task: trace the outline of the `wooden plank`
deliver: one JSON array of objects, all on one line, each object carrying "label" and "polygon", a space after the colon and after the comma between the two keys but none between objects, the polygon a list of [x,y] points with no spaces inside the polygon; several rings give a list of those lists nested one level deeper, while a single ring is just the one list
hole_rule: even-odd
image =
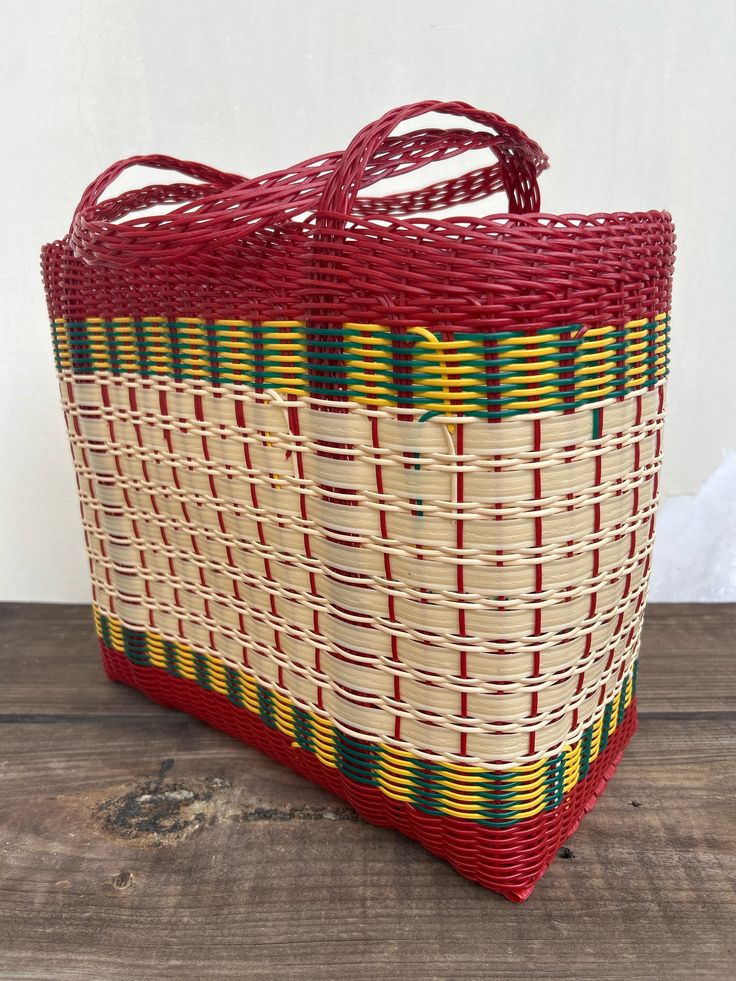
[{"label": "wooden plank", "polygon": [[736,652],[736,604],[650,604],[647,608],[643,628],[639,685],[641,713],[687,712],[692,713],[732,712],[736,710],[736,674],[733,670],[733,659]]},{"label": "wooden plank", "polygon": [[109,683],[94,664],[88,611],[81,607],[12,607],[0,610],[0,789],[0,978],[86,979],[395,978],[733,978],[736,973],[734,941],[736,862],[733,779],[736,749],[732,660],[734,607],[652,607],[645,628],[642,680],[643,724],[614,780],[570,844],[574,857],[558,860],[527,903],[518,907],[461,879],[447,866],[397,834],[358,822],[339,801],[251,749],[182,715],[153,705],[137,692]]},{"label": "wooden plank", "polygon": [[[44,978],[180,977],[185,963],[195,977],[395,977],[397,966],[411,977],[479,977],[493,964],[493,977],[528,977],[554,965],[553,977],[728,977],[729,929],[734,917],[733,798],[723,788],[722,774],[733,771],[732,730],[721,720],[708,733],[695,721],[647,721],[612,786],[571,843],[575,858],[559,862],[522,909],[467,883],[402,837],[350,820],[334,799],[247,749],[173,713],[175,723],[142,732],[134,718],[115,725],[60,723],[52,728],[28,725],[3,742],[15,772],[3,776],[3,839],[13,846],[3,854],[1,939],[6,968],[33,965]],[[152,812],[139,798],[161,794],[161,806]],[[138,802],[139,814],[119,816]]]}]

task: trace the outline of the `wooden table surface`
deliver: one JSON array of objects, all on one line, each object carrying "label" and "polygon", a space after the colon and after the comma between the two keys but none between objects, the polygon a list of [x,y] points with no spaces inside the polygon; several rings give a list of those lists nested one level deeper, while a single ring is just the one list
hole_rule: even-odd
[{"label": "wooden table surface", "polygon": [[364,824],[334,797],[240,743],[180,713],[156,706],[139,693],[108,681],[99,665],[89,609],[83,606],[0,605],[0,953],[0,979],[144,980],[257,978],[372,979],[650,979],[736,978],[736,800],[736,605],[652,605],[646,615],[640,677],[640,729],[610,786],[569,844],[571,855],[557,859],[528,902],[517,906],[468,882],[401,835]]}]

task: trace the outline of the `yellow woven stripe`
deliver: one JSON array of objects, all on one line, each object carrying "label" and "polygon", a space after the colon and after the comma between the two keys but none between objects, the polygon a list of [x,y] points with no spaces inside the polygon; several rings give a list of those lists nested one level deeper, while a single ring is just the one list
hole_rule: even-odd
[{"label": "yellow woven stripe", "polygon": [[99,370],[105,371],[111,369],[106,334],[103,326],[104,322],[101,318],[90,318],[87,322],[87,330],[89,347],[95,364],[99,366]]},{"label": "yellow woven stripe", "polygon": [[347,368],[346,375],[351,393],[355,393],[355,401],[371,406],[391,405],[394,401],[391,389],[381,385],[382,372],[386,370],[375,359],[390,355],[391,347],[386,328],[379,325],[345,323],[346,335],[345,352]]},{"label": "yellow woven stripe", "polygon": [[115,326],[116,348],[119,364],[124,371],[139,372],[141,367],[140,363],[139,350],[136,340],[132,318],[116,318],[112,321]]},{"label": "yellow woven stripe", "polygon": [[54,323],[54,333],[58,350],[58,356],[61,366],[67,369],[72,368],[72,358],[70,349],[66,323],[63,319],[57,319]]}]

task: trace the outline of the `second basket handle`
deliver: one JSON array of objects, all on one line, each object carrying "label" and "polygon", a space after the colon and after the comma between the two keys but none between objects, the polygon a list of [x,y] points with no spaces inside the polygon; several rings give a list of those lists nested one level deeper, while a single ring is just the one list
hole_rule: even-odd
[{"label": "second basket handle", "polygon": [[432,112],[464,117],[491,130],[484,141],[498,158],[502,183],[507,193],[510,213],[525,213],[538,211],[540,199],[536,176],[548,166],[548,160],[541,147],[517,127],[496,114],[474,108],[466,103],[431,100],[402,106],[388,112],[359,131],[343,154],[339,165],[326,183],[319,210],[329,224],[354,211],[358,193],[363,183],[363,176],[376,154],[385,144],[393,130],[399,123]]}]

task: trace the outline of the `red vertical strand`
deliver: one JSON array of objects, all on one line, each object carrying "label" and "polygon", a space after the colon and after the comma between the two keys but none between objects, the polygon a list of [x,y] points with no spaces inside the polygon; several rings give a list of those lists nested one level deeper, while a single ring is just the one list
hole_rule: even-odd
[{"label": "red vertical strand", "polygon": [[[543,520],[540,514],[542,493],[542,472],[539,459],[542,447],[542,420],[536,417],[533,422],[533,451],[536,464],[533,470],[533,494],[535,502],[534,535],[535,546],[537,550],[536,561],[534,568],[534,580],[535,604],[533,623],[533,634],[538,637],[542,632],[542,609],[539,605],[543,588],[543,564],[541,556],[541,550],[543,546]],[[532,677],[537,680],[541,673],[541,651],[536,649],[533,655]],[[539,710],[539,692],[535,690],[531,693],[530,718],[537,717]],[[532,730],[529,734],[529,754],[534,754],[536,750],[536,733]]]},{"label": "red vertical strand", "polygon": [[[173,460],[174,454],[173,442],[169,428],[164,426],[164,434],[169,454],[172,458],[171,472],[173,485],[179,493],[179,501],[193,553],[197,556],[201,556],[195,528],[191,520],[187,505],[183,497],[184,491],[179,476],[178,467]],[[166,389],[162,386],[159,390],[159,406],[162,416],[167,417],[169,412]],[[180,589],[177,585],[173,585],[173,596],[176,609],[182,608]],[[182,617],[177,616],[178,630],[181,637],[186,638],[186,624]],[[128,392],[132,411],[137,411],[135,396],[135,390],[131,387]],[[172,577],[177,576],[174,561],[170,558],[169,563]],[[180,419],[179,424],[186,422]]]},{"label": "red vertical strand", "polygon": [[[304,484],[305,477],[303,457],[303,452],[294,450],[299,484],[299,503],[301,520],[306,525],[308,521],[307,499]],[[300,436],[299,412],[297,406],[290,406],[288,410],[288,417],[290,432],[297,440]],[[313,559],[310,535],[305,526],[303,533],[305,556],[309,561]],[[315,573],[311,568],[308,574],[310,593],[315,599],[319,598]],[[318,609],[312,609],[312,628],[316,637],[321,636],[319,613]],[[314,652],[314,666],[317,673],[322,674],[321,653],[320,645],[315,645]],[[323,689],[321,683],[317,683],[317,704],[319,708],[324,709]],[[289,401],[293,401],[293,396],[289,396]]]},{"label": "red vertical strand", "polygon": [[[201,394],[195,394],[194,401],[195,420],[200,424],[200,441],[203,457],[206,464],[213,464],[209,449],[207,436],[204,430],[206,423],[203,398]],[[219,506],[220,500],[215,477],[210,468],[208,474],[208,483],[212,500],[212,504],[221,534],[226,535],[227,528],[223,513]],[[203,601],[205,615],[210,621],[215,620],[208,597],[204,594]],[[200,565],[198,569],[200,582],[205,592],[209,589],[204,566]],[[210,647],[213,651],[217,651],[217,640],[214,629],[209,628],[208,633]],[[212,333],[208,331],[208,337]]]},{"label": "red vertical strand", "polygon": [[[248,441],[244,440],[243,444],[244,460],[249,473],[249,487],[252,506],[257,515],[260,509],[254,478],[254,470]],[[236,424],[241,429],[247,429],[247,422],[242,398],[235,398],[235,408]],[[262,546],[266,546],[267,540],[261,518],[256,515],[255,520],[259,541]],[[269,559],[264,554],[263,561],[265,578],[275,584]],[[277,652],[282,653],[279,629],[274,625],[274,645]],[[269,590],[269,606],[274,619],[278,618],[275,601],[272,591]],[[243,644],[243,655],[244,661],[247,665],[247,647]],[[279,677],[281,669],[279,663],[278,668]]]},{"label": "red vertical strand", "polygon": [[[159,520],[158,525],[163,545],[167,550],[167,561],[171,578],[175,579],[176,569],[173,557],[170,552],[173,547],[168,537],[165,522],[162,516],[154,495],[152,495],[152,505],[154,513]],[[169,416],[165,389],[159,389],[159,406],[163,422],[163,431],[164,437],[169,454],[173,455],[173,446],[170,427],[165,423]],[[134,392],[130,398],[132,408],[134,402]],[[174,586],[174,594],[177,595],[176,587]]]},{"label": "red vertical strand", "polygon": [[[228,537],[222,526],[222,516],[218,510],[218,523],[223,536],[221,543],[224,548],[231,586],[233,598],[236,604],[236,612],[238,624],[238,630],[241,635],[247,635],[247,629],[243,612],[243,598],[237,576],[238,572],[237,565],[233,549],[233,536]],[[234,475],[228,465],[225,479],[232,481]],[[228,439],[227,432],[220,427],[220,440]],[[222,398],[222,392],[218,392],[216,397]]]},{"label": "red vertical strand", "polygon": [[[65,417],[70,438],[74,435],[77,449],[81,457],[84,468],[87,472],[87,492],[93,503],[91,508],[98,533],[98,543],[103,559],[109,558],[106,546],[106,537],[101,523],[99,510],[102,505],[97,494],[94,480],[78,417],[78,407],[72,381],[66,381],[66,394]],[[77,486],[80,496],[79,508],[83,523],[85,541],[87,546],[93,601],[97,602],[96,570],[89,535],[85,526],[85,513],[81,496],[84,492],[80,471],[75,454],[72,452]],[[104,571],[105,578],[108,586],[108,593],[111,612],[115,612],[115,601],[109,569],[106,564]]]},{"label": "red vertical strand", "polygon": [[[595,448],[593,486],[595,491],[600,487],[602,480],[602,458],[599,446]],[[593,535],[597,538],[601,532],[601,503],[597,500],[593,507]],[[595,579],[600,573],[600,545],[597,541],[592,553],[591,579]],[[594,418],[597,412],[598,425],[597,430],[598,437],[602,439],[604,432],[604,407],[600,406],[594,413]],[[595,588],[590,597],[589,617],[592,621],[597,609],[597,588]],[[586,651],[586,658],[591,648],[593,627],[591,622],[587,636]],[[601,685],[598,704],[602,704],[605,699],[605,685]]]},{"label": "red vertical strand", "polygon": [[[121,462],[121,457],[115,454],[115,467],[117,475],[120,479],[120,486],[128,519],[131,523],[134,536],[139,539],[141,538],[139,526],[135,518],[135,508],[125,484],[126,478]],[[140,424],[135,418],[131,418],[131,426],[135,434],[137,444],[141,452],[141,469],[147,483],[148,478]],[[118,442],[113,420],[108,418],[108,430],[111,441],[114,445]],[[129,402],[133,415],[137,411],[134,407],[136,403],[135,394],[132,388],[128,388]],[[155,626],[154,611],[152,605],[145,611],[149,626]],[[149,579],[144,575],[144,591],[147,599],[153,599]],[[145,552],[142,548],[139,553],[144,573],[147,569],[145,556]],[[103,394],[103,404],[109,408],[109,394],[106,390]],[[152,488],[148,498],[153,502],[154,496]]]},{"label": "red vertical strand", "polygon": [[[560,335],[560,342],[565,344],[568,356],[560,359],[560,379],[565,381],[560,385],[566,407],[563,411],[566,416],[575,413],[575,367],[577,348],[577,343],[584,335],[585,330],[582,325],[577,331],[570,330],[562,331]],[[566,465],[570,466],[574,457],[576,445],[572,443],[564,446]],[[579,721],[579,709],[577,704],[573,710],[570,729],[576,731]],[[583,689],[585,678],[585,669],[578,674],[575,694],[578,695]],[[566,555],[566,559],[572,559],[574,555],[574,539],[567,539],[568,551]],[[572,502],[574,495],[569,491],[566,495],[567,502]],[[575,509],[572,504],[568,503],[567,512],[571,514]],[[589,644],[586,648],[586,656],[589,651]],[[570,602],[569,595],[565,601]]]},{"label": "red vertical strand", "polygon": [[[383,496],[384,490],[382,467],[379,461],[380,457],[376,454],[374,467],[376,488],[378,495]],[[374,450],[380,449],[380,439],[379,424],[377,416],[371,416],[371,437]],[[379,511],[379,524],[381,539],[388,540],[388,525],[386,512],[382,507]],[[392,624],[396,624],[395,597],[390,592],[387,597],[388,617]],[[399,675],[395,673],[393,677],[393,697],[399,708],[401,701],[401,688]],[[383,551],[384,570],[387,581],[393,581],[391,561],[388,551]],[[398,638],[393,632],[390,638],[392,660],[399,663]],[[394,718],[394,738],[401,739],[401,716],[397,713]]]},{"label": "red vertical strand", "polygon": [[[643,403],[641,393],[635,397],[636,408],[635,413],[635,441],[633,445],[633,471],[636,476],[637,483],[631,494],[632,499],[631,518],[635,521],[639,511],[640,499],[640,491],[638,481],[640,480],[639,471],[641,464],[641,435],[640,428],[642,423]],[[637,529],[634,523],[630,535],[630,545],[628,553],[629,563],[633,560],[636,554],[637,542]],[[632,570],[630,569],[626,576],[623,591],[622,600],[629,596],[632,580]]]},{"label": "red vertical strand", "polygon": [[[594,449],[593,465],[594,469],[593,482],[594,493],[600,487],[602,480],[602,458],[599,446]],[[593,526],[592,531],[594,536],[599,536],[601,532],[601,503],[597,499],[593,506]],[[591,578],[595,579],[600,573],[600,547],[598,542],[592,552]],[[597,591],[592,591],[590,599],[589,617],[594,617],[597,606]],[[598,432],[602,439],[604,428],[604,407],[602,406],[597,410],[599,423]]]},{"label": "red vertical strand", "polygon": [[[465,523],[463,519],[464,513],[462,506],[464,502],[464,475],[460,468],[462,464],[456,463],[458,470],[456,474],[456,506],[457,510],[456,525],[456,546],[457,552],[456,577],[456,590],[462,603],[465,591],[463,558],[465,545]],[[461,457],[464,453],[464,423],[460,422],[456,425],[455,438],[455,457]],[[466,610],[461,608],[458,612],[458,633],[461,638],[467,637],[466,620]],[[464,648],[459,654],[459,676],[463,679],[468,678],[467,665],[467,652]],[[460,715],[464,718],[468,718],[468,696],[466,692],[462,692],[460,698]],[[460,735],[460,755],[467,755],[467,731],[463,730]]]},{"label": "red vertical strand", "polygon": [[[143,574],[144,592],[147,599],[151,601],[146,610],[147,623],[151,627],[155,627],[155,615],[153,607],[153,595],[149,578],[149,572],[144,541],[126,485],[126,476],[122,466],[120,455],[114,454],[114,460],[116,473],[119,479],[119,484],[128,513],[127,517],[131,524],[134,537],[142,544],[136,549]],[[118,441],[112,414],[112,408],[107,385],[102,385],[101,392],[103,405],[107,411],[108,418],[107,422],[110,442],[115,445]],[[140,461],[142,474],[147,484],[151,484],[148,472],[140,425],[138,421],[131,419],[131,425],[136,437],[136,441],[141,452]],[[155,494],[152,486],[148,495],[152,508],[155,509]]]},{"label": "red vertical strand", "polygon": [[[600,438],[603,433],[603,407],[592,410],[593,438]],[[602,473],[602,463],[601,458],[594,447],[593,466],[594,470],[593,479],[593,492],[600,485]],[[589,623],[586,631],[582,659],[586,665],[592,649],[593,637],[593,630],[592,623]],[[594,535],[599,533],[601,512],[600,505],[596,503],[593,507],[593,524],[592,531]],[[591,592],[588,611],[588,620],[592,622],[597,606],[597,593],[595,589]],[[591,576],[596,577],[600,559],[598,547],[593,550],[591,559],[592,567]],[[584,680],[584,672],[580,673],[576,694],[580,694],[583,690]],[[578,722],[579,712],[577,708],[574,713],[575,726]]]},{"label": "red vertical strand", "polygon": [[[656,502],[658,498],[660,477],[660,461],[662,446],[662,417],[664,410],[665,389],[663,384],[658,387],[657,406],[657,424],[655,440],[654,465],[652,500]],[[650,524],[650,535],[654,534],[655,514],[653,509]]]}]

